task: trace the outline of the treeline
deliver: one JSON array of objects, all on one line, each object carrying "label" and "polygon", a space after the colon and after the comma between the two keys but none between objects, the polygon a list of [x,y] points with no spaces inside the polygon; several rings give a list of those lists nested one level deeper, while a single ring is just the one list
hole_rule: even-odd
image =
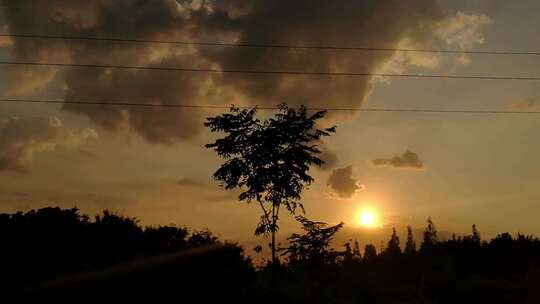
[{"label": "treeline", "polygon": [[219,293],[227,293],[230,297],[241,298],[246,291],[246,286],[240,287],[237,283],[247,285],[253,274],[253,266],[239,245],[221,241],[209,231],[190,231],[186,228],[169,226],[142,227],[136,219],[106,211],[92,218],[76,209],[44,208],[36,211],[20,212],[13,214],[0,214],[0,264],[1,274],[0,285],[1,293],[0,303],[32,303],[41,302],[45,299],[75,303],[99,303],[113,300],[121,301],[149,299],[149,303],[172,297],[182,299],[193,297],[204,299],[218,298]]},{"label": "treeline", "polygon": [[419,247],[414,239],[411,226],[407,227],[407,239],[403,247],[394,228],[385,248],[379,253],[373,244],[366,244],[362,253],[358,241],[345,243],[343,251],[331,249],[331,239],[344,225],[330,226],[322,222],[314,222],[302,217],[297,217],[303,228],[305,234],[294,234],[288,238],[290,244],[281,250],[287,262],[282,269],[290,281],[280,286],[295,286],[300,294],[307,296],[307,302],[314,303],[532,303],[540,303],[540,240],[530,235],[519,234],[515,237],[508,233],[503,233],[490,240],[482,240],[478,228],[473,224],[470,235],[459,237],[453,236],[448,240],[440,240],[434,222],[429,217]]},{"label": "treeline", "polygon": [[186,228],[169,226],[143,227],[134,219],[106,211],[92,218],[75,209],[45,208],[35,211],[0,215],[0,235],[1,303],[33,303],[53,300],[57,302],[81,303],[120,302],[175,302],[325,303],[540,303],[537,290],[540,285],[540,241],[532,236],[503,233],[490,240],[482,240],[476,225],[469,236],[440,240],[433,222],[429,218],[422,240],[414,240],[411,227],[403,245],[394,230],[385,249],[378,253],[374,245],[368,244],[361,249],[359,243],[352,241],[339,250],[333,249],[332,239],[344,224],[334,226],[300,217],[296,219],[302,224],[303,232],[290,235],[288,245],[279,249],[281,263],[255,268],[239,245],[220,240],[209,231],[191,231]]}]

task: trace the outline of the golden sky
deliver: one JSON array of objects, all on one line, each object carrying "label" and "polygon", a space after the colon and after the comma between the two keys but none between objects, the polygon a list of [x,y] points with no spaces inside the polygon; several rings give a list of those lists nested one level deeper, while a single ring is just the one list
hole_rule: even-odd
[{"label": "golden sky", "polygon": [[[221,190],[210,177],[221,161],[203,146],[213,139],[202,125],[206,116],[219,114],[220,110],[171,109],[163,108],[147,109],[123,107],[0,103],[0,212],[11,212],[52,205],[77,206],[90,215],[106,208],[139,218],[145,224],[178,224],[200,228],[207,227],[228,238],[245,240],[251,238],[257,219],[258,208],[236,202],[236,194]],[[323,143],[328,166],[312,171],[316,181],[303,198],[309,218],[335,223],[343,221],[354,227],[358,210],[367,207],[376,208],[381,225],[422,227],[430,215],[441,230],[467,233],[474,222],[488,236],[504,231],[540,234],[540,186],[537,136],[540,124],[536,115],[499,115],[411,113],[330,113],[327,123],[338,125],[337,133]],[[137,39],[254,43],[471,50],[513,50],[536,51],[540,49],[540,1],[425,1],[334,1],[318,0],[276,1],[251,0],[197,1],[164,0],[148,1],[52,1],[1,1],[0,25],[5,33],[41,34],[132,38]],[[506,110],[539,110],[540,96],[538,81],[390,78],[239,75],[121,70],[0,66],[2,98],[70,99],[211,105],[275,105],[282,102],[320,107],[361,107]],[[235,69],[469,75],[539,76],[540,56],[469,55],[401,52],[374,52],[213,47],[5,38],[0,41],[1,60]],[[282,231],[290,231],[297,226],[283,213]]]}]

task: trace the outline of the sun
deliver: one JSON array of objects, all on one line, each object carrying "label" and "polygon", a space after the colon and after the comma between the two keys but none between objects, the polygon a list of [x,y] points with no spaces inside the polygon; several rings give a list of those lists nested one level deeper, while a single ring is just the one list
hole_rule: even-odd
[{"label": "sun", "polygon": [[360,226],[368,228],[374,228],[379,226],[379,218],[378,214],[376,210],[369,208],[371,209],[364,209],[359,211],[357,215],[357,221]]}]

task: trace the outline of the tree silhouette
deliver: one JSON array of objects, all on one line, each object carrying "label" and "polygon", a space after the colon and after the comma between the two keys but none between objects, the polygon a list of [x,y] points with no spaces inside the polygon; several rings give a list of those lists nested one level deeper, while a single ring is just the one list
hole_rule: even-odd
[{"label": "tree silhouette", "polygon": [[[205,298],[222,298],[225,293],[236,292],[235,286],[248,284],[252,268],[250,259],[246,258],[241,247],[232,243],[222,242],[206,230],[189,233],[188,229],[169,226],[141,227],[135,218],[122,216],[106,210],[91,220],[89,216],[79,213],[78,209],[45,208],[24,213],[0,214],[0,291],[3,303],[35,303],[42,302],[65,303],[95,303],[118,296],[117,303],[132,302],[141,302],[140,296],[151,298],[148,302],[171,302],[159,301],[159,297],[196,296],[203,303]],[[210,286],[215,293],[204,293]],[[8,294],[12,294],[16,299],[10,299]]]},{"label": "tree silhouette", "polygon": [[476,224],[473,224],[472,227],[472,231],[471,240],[475,243],[479,245],[481,241],[480,233],[477,228]]},{"label": "tree silhouette", "polygon": [[352,239],[349,240],[349,241],[344,244],[345,249],[343,253],[343,261],[346,262],[351,262],[355,260],[357,261],[361,259],[361,255],[359,246],[359,242],[356,240],[354,241],[354,245],[351,246]]},{"label": "tree silhouette", "polygon": [[186,228],[182,228],[167,226],[160,226],[156,228],[154,227],[148,227],[144,230],[143,235],[144,245],[146,251],[155,253],[175,251],[185,249],[188,245],[186,238],[189,232]]},{"label": "tree silhouette", "polygon": [[344,245],[345,249],[343,253],[343,258],[345,262],[349,262],[353,260],[353,251],[351,245],[350,241],[345,243]]},{"label": "tree silhouette", "polygon": [[275,235],[279,228],[278,223],[280,208],[285,208],[289,213],[295,214],[298,207],[302,210],[301,195],[304,188],[315,180],[309,174],[310,165],[322,166],[324,162],[317,156],[321,153],[316,143],[323,137],[335,132],[335,127],[319,129],[316,123],[326,115],[326,111],[319,111],[311,115],[307,114],[307,109],[303,106],[299,108],[290,108],[285,104],[281,104],[277,114],[270,118],[262,121],[256,118],[257,108],[242,110],[232,107],[229,113],[207,118],[205,125],[213,132],[225,133],[225,136],[206,146],[216,152],[222,158],[226,160],[213,176],[226,189],[241,189],[239,200],[249,203],[254,201],[258,203],[262,212],[259,222],[255,230],[256,235],[271,235],[272,264],[276,263],[276,246]]},{"label": "tree silhouette", "polygon": [[211,231],[206,229],[206,230],[197,231],[192,233],[192,235],[188,238],[187,243],[192,247],[198,247],[202,246],[215,244],[219,242],[218,237],[214,236],[212,232]]},{"label": "tree silhouette", "polygon": [[[357,263],[357,243],[348,246],[349,261],[342,252],[332,249],[332,238],[341,225],[332,226],[300,217],[304,232],[291,236],[291,263],[282,265],[279,272],[253,266],[239,245],[220,240],[208,230],[196,231],[170,226],[142,227],[136,219],[106,211],[92,219],[77,209],[45,208],[39,210],[0,215],[0,292],[4,303],[37,303],[41,302],[70,303],[127,302],[184,302],[194,299],[200,303],[220,302],[297,303],[538,303],[540,240],[530,235],[502,233],[490,240],[482,241],[481,246],[472,241],[472,235],[437,241],[428,255],[387,255],[388,248],[378,256],[374,246],[367,244],[364,259]],[[432,222],[426,230],[434,237],[435,228]],[[274,272],[277,284],[275,288],[268,283],[274,280]]]},{"label": "tree silhouette", "polygon": [[321,265],[335,263],[339,254],[330,248],[330,243],[337,232],[343,227],[344,223],[340,223],[331,227],[326,223],[312,221],[302,216],[297,216],[296,218],[298,222],[300,222],[305,233],[301,235],[294,233],[286,239],[290,242],[288,247],[280,249],[283,253],[283,255],[287,255],[289,260],[290,265],[294,266],[299,265]]},{"label": "tree silhouette", "polygon": [[374,260],[377,256],[377,254],[375,246],[371,244],[366,244],[364,251],[364,255],[363,259],[366,261],[370,261]]},{"label": "tree silhouette", "polygon": [[361,257],[361,255],[360,248],[358,240],[355,240],[353,250],[353,256],[358,258],[359,260]]},{"label": "tree silhouette", "polygon": [[416,252],[416,243],[415,243],[413,234],[411,226],[407,226],[407,240],[404,251],[407,254],[412,254]]},{"label": "tree silhouette", "polygon": [[421,245],[421,250],[423,251],[427,250],[431,250],[438,240],[437,231],[431,218],[430,216],[427,220],[428,225],[424,231],[423,236],[423,241]]},{"label": "tree silhouette", "polygon": [[393,228],[392,231],[391,239],[389,241],[384,253],[387,255],[392,256],[396,256],[400,254],[401,254],[400,242],[396,232],[395,228]]}]

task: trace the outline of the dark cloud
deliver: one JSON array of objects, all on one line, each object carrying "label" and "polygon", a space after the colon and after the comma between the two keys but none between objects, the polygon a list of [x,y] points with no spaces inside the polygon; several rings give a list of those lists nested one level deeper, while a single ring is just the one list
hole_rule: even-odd
[{"label": "dark cloud", "polygon": [[409,168],[418,169],[423,168],[423,163],[420,159],[417,153],[408,150],[400,156],[395,156],[391,158],[378,158],[373,160],[372,163],[375,166],[382,166],[384,165],[399,168]]},{"label": "dark cloud", "polygon": [[518,109],[522,110],[529,109],[536,106],[538,103],[538,98],[531,98],[520,99],[512,101],[511,105],[513,109]]},{"label": "dark cloud", "polygon": [[[405,34],[417,31],[423,25],[443,15],[434,1],[414,1],[405,3],[398,1],[333,1],[321,0],[287,1],[253,1],[250,11],[235,21],[242,25],[239,34],[240,42],[275,42],[298,45],[341,45],[346,44],[395,46]],[[291,103],[319,105],[347,106],[360,105],[370,87],[369,78],[337,78],[292,76],[247,78],[234,75],[225,75],[220,81],[227,86],[232,86],[247,98],[260,103],[274,103],[285,100]],[[383,62],[391,57],[392,53],[371,52],[365,53],[346,52],[336,53],[321,51],[260,49],[230,48],[218,52],[204,51],[203,55],[219,63],[224,67],[232,67],[244,69],[262,69],[304,71],[359,71],[370,72],[378,68]]]},{"label": "dark cloud", "polygon": [[10,118],[4,121],[0,121],[0,171],[25,171],[31,163],[33,154],[40,151],[53,149],[60,146],[64,147],[75,147],[79,146],[87,140],[96,138],[97,135],[93,129],[66,130],[58,118],[33,117],[24,119],[16,118]]},{"label": "dark cloud", "polygon": [[328,180],[328,186],[341,198],[350,198],[354,196],[356,192],[363,189],[363,186],[359,184],[357,180],[352,177],[352,166],[347,166],[349,167],[340,168],[333,170]]},{"label": "dark cloud", "polygon": [[[189,18],[182,15],[176,2],[163,0],[149,1],[113,1],[107,0],[87,1],[55,0],[46,2],[20,1],[3,1],[10,31],[18,33],[52,33],[62,35],[72,35],[164,39],[184,38],[189,34],[185,31],[194,24]],[[153,73],[149,71],[132,71],[113,69],[62,69],[52,77],[49,72],[41,77],[62,82],[66,99],[140,102],[145,103],[164,103],[191,104],[202,99],[207,99],[211,102],[211,88],[212,75],[179,73]],[[197,54],[196,50],[156,45],[130,45],[119,43],[99,43],[92,42],[32,40],[15,40],[12,50],[18,59],[65,62],[170,66],[210,67],[211,63],[206,61]],[[110,131],[116,130],[127,120],[131,128],[149,141],[169,144],[196,136],[202,124],[202,113],[197,111],[167,108],[127,108],[100,106],[79,106],[66,104],[63,109],[89,117],[93,122]],[[41,74],[31,74],[38,79]],[[33,78],[31,83],[41,83]]]},{"label": "dark cloud", "polygon": [[[300,45],[339,45],[393,47],[404,41],[445,41],[445,33],[433,33],[440,20],[453,17],[433,0],[336,1],[320,0],[233,0],[208,1],[166,0],[143,1],[129,0],[114,1],[110,0],[81,1],[65,0],[38,1],[22,0],[16,1],[2,0],[10,32],[18,33],[37,33],[146,39],[212,41],[235,41],[241,43],[276,43]],[[109,69],[81,69],[73,68],[54,73],[46,69],[32,75],[31,83],[38,87],[51,82],[63,89],[66,98],[117,101],[188,104],[275,104],[283,102],[316,106],[359,106],[370,89],[371,78],[367,77],[316,77],[273,75],[256,75],[188,73]],[[11,48],[14,56],[22,60],[36,60],[65,62],[206,68],[265,70],[373,72],[381,68],[394,54],[390,52],[365,52],[247,48],[222,48],[79,41],[16,39]],[[79,106],[65,104],[64,110],[87,116],[96,124],[113,131],[126,122],[139,134],[151,142],[170,144],[196,136],[201,129],[204,111],[166,108],[131,108],[125,109],[102,106]],[[30,90],[33,86],[21,80],[17,92]],[[31,79],[26,74],[17,79]]]}]

